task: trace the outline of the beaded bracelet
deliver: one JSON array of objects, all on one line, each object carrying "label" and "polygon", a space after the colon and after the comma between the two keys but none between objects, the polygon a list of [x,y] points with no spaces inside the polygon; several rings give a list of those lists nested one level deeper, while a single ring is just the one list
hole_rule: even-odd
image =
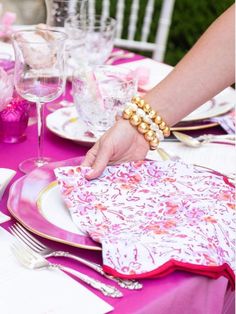
[{"label": "beaded bracelet", "polygon": [[125,119],[129,120],[130,124],[136,127],[139,133],[143,134],[145,139],[149,142],[149,146],[151,150],[155,150],[158,146],[160,141],[166,137],[170,135],[170,129],[168,125],[164,122],[160,115],[157,114],[151,107],[151,106],[138,96],[134,96],[130,102],[126,104],[126,108],[123,110],[122,117]]}]

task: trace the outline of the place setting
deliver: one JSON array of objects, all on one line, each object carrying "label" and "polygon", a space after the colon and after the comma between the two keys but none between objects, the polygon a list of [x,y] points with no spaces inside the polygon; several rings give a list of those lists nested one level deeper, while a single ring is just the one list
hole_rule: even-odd
[{"label": "place setting", "polygon": [[[110,8],[104,5],[102,13],[95,15],[88,0],[74,2],[58,0],[45,0],[46,16],[45,24],[13,27],[14,18],[4,32],[4,43],[0,47],[0,237],[1,252],[0,257],[0,309],[5,313],[55,313],[59,314],[85,312],[89,314],[124,313],[156,313],[166,296],[178,299],[176,289],[187,297],[189,291],[196,292],[196,287],[200,286],[199,296],[204,297],[211,284],[215,292],[220,286],[223,291],[232,292],[235,288],[235,167],[232,161],[235,157],[235,90],[231,87],[226,88],[172,127],[141,97],[172,72],[172,66],[121,48],[116,49],[116,34],[119,30],[119,21],[109,16]],[[108,164],[100,176],[91,180],[86,179],[91,168],[83,165],[85,154],[118,119],[126,119],[148,143],[150,150],[142,160]]]},{"label": "place setting", "polygon": [[[78,106],[75,102],[75,106],[71,106],[70,108],[62,108],[52,113],[47,116],[46,125],[49,130],[54,133],[63,138],[77,142],[82,145],[90,146],[96,142],[97,138],[90,128],[85,122],[83,118],[78,113],[77,105]],[[173,131],[183,131],[206,130],[205,132],[207,133],[209,128],[219,125],[219,122],[215,122],[208,119],[218,117],[224,117],[228,113],[232,111],[235,106],[233,102],[234,96],[234,91],[229,90],[225,92],[229,98],[229,103],[222,104],[217,101],[217,97],[213,100],[208,102],[202,106],[203,112],[196,111],[196,116],[193,112],[189,117],[184,118],[182,122],[172,128]],[[209,108],[211,103],[215,103],[214,105],[214,109]]]},{"label": "place setting", "polygon": [[[231,208],[234,202],[234,185],[224,176],[216,172],[179,161],[168,161],[164,162],[150,161],[127,163],[108,167],[101,177],[91,182],[87,181],[83,176],[88,169],[79,167],[80,159],[74,159],[56,163],[50,163],[33,171],[29,174],[15,182],[11,187],[8,200],[8,208],[10,212],[22,225],[35,234],[47,239],[89,250],[102,250],[103,262],[103,269],[110,275],[128,279],[156,277],[174,269],[180,269],[203,274],[207,276],[219,276],[221,271],[233,284],[233,261],[228,260],[226,256],[233,256],[230,252],[226,253],[229,241],[233,241],[233,234],[222,238],[221,246],[225,253],[216,260],[217,252],[198,242],[196,236],[200,232],[203,236],[202,241],[206,241],[203,228],[211,228],[211,238],[219,237],[218,232],[223,232],[224,225],[231,225],[233,220]],[[194,256],[187,254],[188,250],[195,250]],[[155,185],[159,184],[159,193],[155,193]],[[214,208],[210,211],[211,205],[217,198]],[[159,211],[153,211],[158,202]],[[141,260],[134,258],[137,253]],[[188,215],[183,209],[188,207]],[[169,244],[169,234],[173,236]],[[160,250],[158,254],[158,243],[160,243]],[[165,246],[167,253],[162,253]],[[197,254],[197,247],[202,248]],[[114,260],[120,260],[117,265]],[[123,253],[126,257],[122,261]],[[192,248],[195,242],[196,249]],[[151,261],[147,256],[152,256]],[[179,240],[181,238],[181,248]]]}]

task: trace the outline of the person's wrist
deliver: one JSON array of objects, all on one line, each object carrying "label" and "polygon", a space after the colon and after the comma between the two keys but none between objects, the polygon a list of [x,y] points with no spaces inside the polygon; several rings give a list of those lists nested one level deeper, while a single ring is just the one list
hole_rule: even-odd
[{"label": "person's wrist", "polygon": [[141,133],[137,132],[136,128],[130,124],[128,120],[124,119],[121,117],[120,117],[116,120],[116,124],[119,124],[122,129],[126,130],[127,134],[129,134],[133,135],[134,139],[134,141],[137,145],[137,143],[143,147],[146,148],[147,152],[149,149],[149,145],[147,141],[145,139]]},{"label": "person's wrist", "polygon": [[122,118],[129,121],[129,122],[144,138],[148,143],[151,150],[157,149],[159,142],[170,135],[170,128],[160,115],[149,105],[145,100],[138,96],[134,96],[130,102],[126,103],[126,107],[124,109],[122,113]]}]

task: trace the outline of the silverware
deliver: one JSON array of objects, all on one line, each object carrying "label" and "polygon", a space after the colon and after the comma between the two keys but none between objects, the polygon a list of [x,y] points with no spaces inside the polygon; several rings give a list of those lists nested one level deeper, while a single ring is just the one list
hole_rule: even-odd
[{"label": "silverware", "polygon": [[89,267],[108,279],[117,282],[122,288],[126,288],[132,290],[137,290],[142,288],[142,284],[141,284],[135,280],[127,280],[115,277],[104,272],[101,265],[87,260],[65,251],[56,251],[46,246],[37,239],[18,223],[9,228],[12,234],[13,234],[21,241],[31,249],[45,258],[52,257],[65,257],[70,258],[79,262]]},{"label": "silverware", "polygon": [[224,135],[212,135],[208,134],[196,137],[193,137],[181,132],[173,131],[173,135],[181,142],[188,146],[195,147],[199,147],[203,144],[212,142],[216,142],[226,144],[235,144],[235,135],[228,134]]},{"label": "silverware", "polygon": [[164,149],[160,147],[158,147],[157,150],[157,152],[163,161],[169,160],[176,161],[180,160],[180,157],[176,155],[172,155],[170,154]]},{"label": "silverware", "polygon": [[119,290],[112,286],[103,283],[75,270],[74,269],[57,264],[49,262],[43,257],[29,248],[18,242],[14,242],[12,246],[12,250],[14,254],[20,263],[27,268],[32,269],[40,269],[44,268],[49,269],[58,269],[66,272],[73,275],[79,279],[83,282],[89,285],[103,293],[105,295],[110,297],[117,298],[124,296]]}]

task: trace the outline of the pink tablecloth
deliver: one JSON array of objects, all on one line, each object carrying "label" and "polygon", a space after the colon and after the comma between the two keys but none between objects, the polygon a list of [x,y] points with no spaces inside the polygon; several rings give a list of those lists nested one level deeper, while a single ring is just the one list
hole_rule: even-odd
[{"label": "pink tablecloth", "polygon": [[[133,291],[121,289],[125,296],[120,299],[114,299],[103,296],[94,290],[92,291],[115,307],[114,314],[155,314],[191,314],[222,314],[234,314],[234,293],[229,289],[227,279],[222,277],[215,280],[205,277],[177,271],[176,272],[164,277],[160,279],[142,280],[144,288],[140,291]],[[37,142],[36,124],[27,128],[27,140],[18,144],[8,144],[0,143],[0,166],[17,170],[17,173],[13,180],[15,180],[23,175],[18,169],[18,164],[25,159],[36,155],[37,147]],[[73,142],[58,137],[46,129],[45,132],[44,155],[51,157],[55,160],[61,160],[84,155],[88,149]],[[101,254],[97,252],[70,247],[46,239],[45,242],[56,248],[68,250],[96,262],[101,262]],[[63,264],[68,265],[102,280],[107,281],[86,267],[75,262],[64,259]],[[9,215],[6,205],[8,196],[9,188],[6,190],[0,205],[0,210]],[[3,228],[8,228],[15,220],[3,224]]]}]

